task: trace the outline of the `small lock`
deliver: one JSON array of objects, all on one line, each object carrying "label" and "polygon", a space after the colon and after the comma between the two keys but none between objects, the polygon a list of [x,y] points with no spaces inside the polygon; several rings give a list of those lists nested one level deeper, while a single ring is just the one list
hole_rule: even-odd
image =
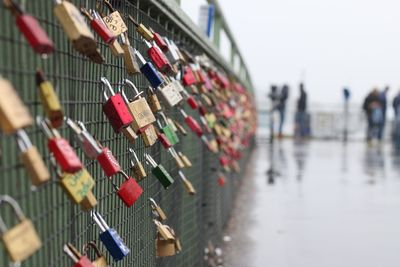
[{"label": "small lock", "polygon": [[87,194],[80,203],[81,209],[84,211],[88,211],[94,208],[97,204],[97,200],[92,191],[89,191]]},{"label": "small lock", "polygon": [[180,61],[179,53],[178,52],[175,45],[173,44],[174,43],[167,38],[165,37],[163,38],[167,46],[167,48],[166,55],[169,60],[172,63],[170,64],[174,64]]},{"label": "small lock", "polygon": [[152,173],[158,180],[163,186],[166,190],[174,181],[173,178],[171,176],[161,164],[157,164],[154,160],[149,154],[145,154],[146,159],[146,163],[152,166],[152,170],[151,171]]},{"label": "small lock", "polygon": [[6,204],[11,206],[18,220],[18,224],[14,226],[10,229],[7,228],[3,220],[0,215],[0,231],[1,239],[4,245],[8,255],[12,262],[22,262],[28,258],[41,248],[42,244],[40,239],[35,229],[33,224],[30,220],[25,217],[20,207],[16,201],[11,197],[7,195],[2,195],[0,198],[0,206]]},{"label": "small lock", "polygon": [[92,210],[91,216],[100,229],[100,239],[104,245],[115,261],[119,261],[126,257],[130,252],[129,248],[127,247],[125,243],[115,229],[109,227],[109,226],[98,212]]},{"label": "small lock", "polygon": [[135,49],[135,54],[141,63],[140,70],[149,82],[151,86],[152,87],[156,89],[157,88],[163,83],[163,80],[154,66],[151,62],[146,62],[146,61],[138,50]]},{"label": "small lock", "polygon": [[178,171],[178,173],[182,180],[184,187],[186,191],[189,195],[195,195],[196,193],[196,191],[193,185],[192,184],[186,177],[183,173],[182,171]]},{"label": "small lock", "polygon": [[140,129],[140,134],[142,137],[146,147],[149,147],[154,145],[158,139],[158,136],[155,128],[153,124],[149,124],[149,125],[145,127]]},{"label": "small lock", "polygon": [[149,198],[150,205],[153,213],[160,221],[164,221],[168,218],[167,217],[165,213],[161,208],[155,201],[153,198]]},{"label": "small lock", "polygon": [[138,158],[135,152],[132,148],[128,148],[128,150],[131,154],[134,157],[131,157],[131,167],[133,174],[132,176],[137,177],[138,180],[141,180],[148,176],[142,164]]},{"label": "small lock", "polygon": [[170,108],[174,107],[175,106],[180,103],[183,98],[182,96],[177,89],[176,85],[172,82],[168,82],[161,88],[158,91],[162,98],[164,104],[165,104]]},{"label": "small lock", "polygon": [[151,92],[149,96],[148,97],[148,103],[153,113],[157,113],[157,112],[162,110],[162,109],[161,105],[157,96],[154,92],[154,91],[150,86],[149,88],[150,92]]},{"label": "small lock", "polygon": [[93,10],[88,10],[82,7],[81,8],[81,13],[85,16],[86,16],[92,29],[95,31],[106,44],[110,44],[112,42],[116,39],[116,37],[108,28],[100,16],[99,13]]},{"label": "small lock", "polygon": [[64,253],[73,261],[74,265],[74,267],[94,267],[94,266],[90,260],[85,256],[80,253],[72,244],[68,243],[66,244],[64,244],[63,249]]},{"label": "small lock", "polygon": [[141,72],[135,55],[135,50],[130,44],[129,39],[127,33],[125,33],[121,35],[122,43],[122,48],[124,52],[123,57],[125,65],[126,70],[128,75],[133,75],[138,74]]},{"label": "small lock", "polygon": [[161,35],[156,32],[154,32],[151,28],[150,30],[152,31],[153,35],[153,40],[161,50],[162,52],[167,53],[169,49],[169,47],[165,40]]},{"label": "small lock", "polygon": [[138,136],[135,132],[131,126],[130,126],[123,128],[122,131],[123,134],[131,144],[134,144],[135,143],[137,138],[138,138]]},{"label": "small lock", "polygon": [[[122,131],[122,129],[128,126],[133,122],[133,118],[120,93],[115,94],[114,90],[113,90],[111,85],[108,80],[104,77],[102,77],[101,80],[103,92],[105,97],[106,101],[103,105],[103,112],[106,116],[111,124],[115,132],[118,133]],[[107,94],[107,91],[111,93],[110,98]]]},{"label": "small lock", "polygon": [[163,73],[167,73],[171,72],[172,68],[171,64],[170,63],[164,54],[161,50],[155,43],[151,44],[148,41],[144,40],[145,43],[148,47],[147,54],[157,68],[159,70]]},{"label": "small lock", "polygon": [[[121,88],[121,93],[128,106],[133,118],[132,126],[136,133],[142,128],[156,121],[155,117],[152,111],[145,98],[141,97],[142,92],[140,92],[134,84],[130,80],[126,79],[122,81],[124,88]],[[125,88],[127,87],[133,89],[134,95],[132,103],[130,102],[125,93]]]},{"label": "small lock", "polygon": [[114,156],[111,150],[107,147],[102,147],[102,152],[98,155],[96,159],[100,165],[107,177],[109,177],[113,176],[117,174],[121,171],[121,167],[118,161]]},{"label": "small lock", "polygon": [[130,15],[128,16],[131,22],[135,25],[136,29],[136,30],[145,40],[149,41],[153,40],[153,33],[145,26],[141,23],[139,23]]},{"label": "small lock", "polygon": [[181,125],[178,121],[174,120],[174,124],[179,132],[185,136],[187,135],[187,131],[186,130],[183,126],[184,125]]},{"label": "small lock", "polygon": [[67,173],[65,172],[61,174],[60,184],[71,200],[75,203],[81,203],[84,198],[91,192],[95,184],[94,180],[88,171],[84,168],[79,171],[74,173]]},{"label": "small lock", "polygon": [[96,258],[92,263],[94,267],[108,267],[108,264],[106,259],[102,253],[100,251],[95,242],[91,241],[91,242],[86,243],[83,248],[83,255],[89,257],[87,256],[89,249],[95,250],[94,251],[96,255]]},{"label": "small lock", "polygon": [[203,131],[201,127],[197,121],[192,117],[187,115],[185,111],[181,109],[180,110],[180,111],[184,118],[184,120],[188,127],[196,134],[200,137],[203,135]]},{"label": "small lock", "polygon": [[190,86],[196,83],[196,79],[193,72],[192,68],[190,66],[186,66],[183,68],[182,83],[185,86]]},{"label": "small lock", "polygon": [[39,93],[41,102],[47,117],[50,121],[53,128],[58,128],[62,126],[64,114],[58,97],[50,81],[46,80],[45,76],[41,70],[37,70],[36,75],[36,83],[39,89]]},{"label": "small lock", "polygon": [[[162,120],[165,122],[163,123],[162,124],[160,120],[157,120],[159,126],[162,132],[166,137],[171,145],[172,146],[178,143],[179,142],[179,138],[176,133],[173,129],[164,113],[163,112],[159,112],[160,115]],[[160,140],[160,137],[159,138]]]},{"label": "small lock", "polygon": [[35,146],[33,146],[28,136],[24,130],[18,130],[16,133],[17,143],[19,148],[21,152],[20,156],[21,160],[27,171],[27,173],[30,178],[33,185],[38,186],[46,182],[50,179],[50,174],[40,154]]},{"label": "small lock", "polygon": [[30,114],[28,108],[24,104],[20,98],[10,82],[0,77],[0,127],[4,134],[11,134],[15,132],[19,129],[27,127],[32,125],[33,119]]},{"label": "small lock", "polygon": [[113,13],[103,17],[103,20],[112,33],[116,36],[118,36],[127,31],[128,29],[120,13],[112,7],[111,2],[107,0],[103,0],[104,4],[108,7],[109,11]]},{"label": "small lock", "polygon": [[118,196],[123,202],[127,207],[131,207],[137,200],[141,195],[143,192],[143,190],[133,177],[129,177],[125,172],[121,171],[119,173],[124,177],[125,181],[119,187],[115,185],[111,179],[110,180]]},{"label": "small lock", "polygon": [[169,227],[155,220],[155,224],[157,225],[157,229],[156,248],[156,256],[159,257],[163,257],[172,256],[176,254],[175,239]]},{"label": "small lock", "polygon": [[117,39],[116,39],[111,42],[110,41],[109,47],[113,55],[117,57],[122,57],[124,55],[124,51],[121,45],[118,41]]},{"label": "small lock", "polygon": [[186,168],[190,168],[192,167],[192,163],[187,156],[182,153],[183,152],[178,152],[178,153],[184,164]]}]

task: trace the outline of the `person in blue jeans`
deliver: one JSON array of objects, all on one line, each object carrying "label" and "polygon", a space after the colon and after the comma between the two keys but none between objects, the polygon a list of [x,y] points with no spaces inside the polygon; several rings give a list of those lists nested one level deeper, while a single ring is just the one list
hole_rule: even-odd
[{"label": "person in blue jeans", "polygon": [[300,83],[299,90],[300,90],[300,94],[299,98],[297,102],[296,116],[295,121],[296,119],[296,130],[295,135],[298,137],[303,138],[309,135],[308,122],[309,121],[307,113],[307,93],[305,92],[304,85],[303,83]]}]

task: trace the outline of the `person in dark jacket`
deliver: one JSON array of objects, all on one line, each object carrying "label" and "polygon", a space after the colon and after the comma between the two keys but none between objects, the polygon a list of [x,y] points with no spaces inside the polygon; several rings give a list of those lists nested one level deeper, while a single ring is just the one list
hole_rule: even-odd
[{"label": "person in dark jacket", "polygon": [[283,127],[285,119],[286,109],[286,104],[289,94],[289,86],[285,84],[283,86],[279,95],[279,100],[278,104],[277,109],[279,113],[279,119],[280,117],[279,126],[279,133],[278,137],[281,138],[283,137]]},{"label": "person in dark jacket", "polygon": [[382,104],[380,96],[378,89],[374,88],[373,91],[368,94],[364,101],[363,105],[363,109],[366,113],[368,126],[367,127],[367,141],[369,142],[375,137],[379,139],[379,128],[383,120],[383,115]]},{"label": "person in dark jacket", "polygon": [[379,125],[378,126],[378,132],[377,136],[380,141],[382,139],[384,135],[384,131],[386,122],[387,101],[387,94],[390,88],[389,86],[386,86],[383,91],[379,93],[379,97],[382,111],[383,119]]},{"label": "person in dark jacket", "polygon": [[296,119],[296,136],[298,136],[301,138],[303,138],[309,135],[308,123],[307,106],[307,93],[305,92],[304,85],[303,83],[300,83],[299,90],[300,90],[300,94],[299,98],[297,102]]}]

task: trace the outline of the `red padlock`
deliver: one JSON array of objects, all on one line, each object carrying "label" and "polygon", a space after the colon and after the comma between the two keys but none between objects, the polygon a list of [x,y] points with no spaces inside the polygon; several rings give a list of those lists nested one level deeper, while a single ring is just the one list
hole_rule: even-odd
[{"label": "red padlock", "polygon": [[190,66],[186,66],[184,69],[184,73],[182,77],[182,82],[184,86],[190,86],[196,83],[196,79],[192,70]]},{"label": "red padlock", "polygon": [[102,148],[102,152],[98,155],[96,159],[105,173],[107,177],[110,177],[117,174],[117,173],[121,171],[121,168],[119,163],[112,153],[112,151],[107,147]]},{"label": "red padlock", "polygon": [[153,31],[153,39],[156,43],[159,48],[165,53],[168,52],[169,49],[167,44],[163,38],[156,32]]},{"label": "red padlock", "polygon": [[187,99],[186,100],[189,106],[194,110],[198,108],[198,104],[196,100],[193,95],[188,95]]},{"label": "red padlock", "polygon": [[12,13],[16,18],[16,23],[19,29],[35,52],[41,54],[50,54],[54,51],[54,47],[53,43],[38,22],[37,19],[30,15],[25,13],[19,5],[12,0],[5,0],[4,2],[6,7],[10,9]]},{"label": "red padlock", "polygon": [[127,207],[131,207],[137,200],[141,195],[143,192],[143,190],[133,177],[129,177],[125,172],[121,171],[118,173],[122,174],[126,181],[122,183],[120,187],[116,186],[112,181],[112,183],[116,191],[118,196],[124,203]]},{"label": "red padlock", "polygon": [[[111,85],[108,80],[104,77],[102,77],[101,80],[103,87],[103,91],[106,101],[103,105],[103,112],[107,117],[111,124],[115,132],[118,133],[122,131],[122,129],[128,126],[133,122],[133,118],[120,93],[115,94],[114,90],[113,90]],[[107,94],[107,90],[112,94],[109,98]]]},{"label": "red padlock", "polygon": [[219,162],[222,167],[228,166],[228,165],[230,161],[230,159],[225,155],[221,155],[219,158]]},{"label": "red padlock", "polygon": [[202,70],[199,68],[196,73],[197,73],[198,81],[199,84],[205,84],[206,82],[206,78]]},{"label": "red padlock", "polygon": [[91,262],[87,256],[81,254],[72,244],[68,243],[66,245],[65,243],[63,249],[64,251],[74,263],[73,267],[95,267],[92,262]]},{"label": "red padlock", "polygon": [[56,161],[60,166],[62,171],[69,173],[74,173],[82,169],[83,166],[79,158],[67,140],[61,137],[59,133],[56,129],[50,127],[50,122],[47,120],[41,119],[41,117],[37,117],[37,123],[41,128],[47,137],[48,139],[48,149],[53,155]]},{"label": "red padlock", "polygon": [[185,111],[181,109],[180,110],[180,111],[184,118],[185,123],[189,126],[190,129],[200,137],[203,135],[203,131],[199,123],[192,117],[187,115]]},{"label": "red padlock", "polygon": [[207,113],[207,112],[206,108],[202,105],[200,105],[199,108],[199,112],[201,116],[205,116]]},{"label": "red padlock", "polygon": [[87,17],[90,22],[90,25],[93,30],[97,33],[106,44],[108,44],[112,42],[116,39],[116,37],[108,28],[100,16],[97,12],[98,11],[91,10],[89,11],[82,7],[81,12]]},{"label": "red padlock", "polygon": [[172,146],[172,145],[164,133],[157,132],[159,133],[157,133],[158,139],[161,143],[164,148],[167,149],[171,148]]},{"label": "red padlock", "polygon": [[149,48],[147,51],[147,53],[150,58],[153,62],[156,67],[162,72],[164,73],[168,73],[172,71],[172,67],[170,63],[159,47],[153,43],[153,47],[149,42],[145,41],[144,41]]},{"label": "red padlock", "polygon": [[219,185],[220,187],[221,185],[221,187],[225,185],[225,177],[222,175],[220,175],[217,180],[217,181]]}]

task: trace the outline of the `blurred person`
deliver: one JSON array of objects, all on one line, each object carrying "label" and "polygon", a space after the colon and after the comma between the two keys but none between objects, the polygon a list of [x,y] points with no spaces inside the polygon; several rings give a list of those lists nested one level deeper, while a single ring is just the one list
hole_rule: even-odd
[{"label": "blurred person", "polygon": [[380,141],[382,136],[379,135],[379,128],[382,123],[383,119],[383,113],[382,104],[379,91],[375,87],[367,96],[364,101],[363,106],[363,110],[365,111],[367,118],[367,142],[371,142],[375,137]]},{"label": "blurred person", "polygon": [[298,98],[297,105],[295,121],[296,124],[295,129],[295,136],[302,138],[303,138],[309,135],[309,121],[307,111],[307,93],[305,92],[304,85],[303,83],[300,83],[299,87],[300,93],[299,100]]},{"label": "blurred person", "polygon": [[350,89],[346,87],[344,88],[343,88],[344,106],[344,120],[343,135],[343,139],[344,143],[346,143],[348,139],[348,130],[349,112],[349,102],[351,94]]},{"label": "blurred person", "polygon": [[400,90],[395,97],[394,97],[392,105],[394,110],[395,117],[394,121],[393,138],[394,143],[397,150],[399,150],[400,148]]},{"label": "blurred person", "polygon": [[285,84],[283,86],[279,95],[279,100],[278,104],[277,109],[279,113],[279,117],[280,119],[279,124],[279,128],[278,137],[281,138],[283,137],[283,127],[285,119],[286,109],[286,104],[289,94],[289,86]]},{"label": "blurred person", "polygon": [[381,140],[384,136],[384,132],[386,121],[387,102],[387,94],[390,88],[391,87],[387,86],[379,93],[379,99],[381,104],[382,114],[382,120],[378,126],[378,131],[377,136],[378,134],[378,139]]},{"label": "blurred person", "polygon": [[280,95],[279,97],[278,87],[275,85],[271,85],[270,89],[270,93],[268,95],[269,100],[270,98],[270,103],[271,107],[270,112],[270,139],[272,143],[272,141],[274,137],[274,115],[277,110],[278,110],[279,100]]}]

